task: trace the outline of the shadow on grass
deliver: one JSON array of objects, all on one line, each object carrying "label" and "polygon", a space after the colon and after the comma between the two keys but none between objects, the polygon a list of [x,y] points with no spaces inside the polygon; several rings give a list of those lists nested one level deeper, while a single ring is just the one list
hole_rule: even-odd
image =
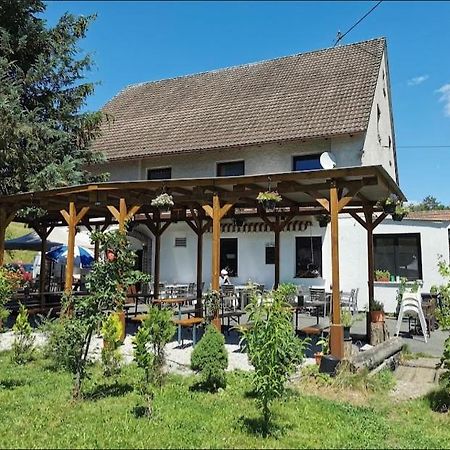
[{"label": "shadow on grass", "polygon": [[201,381],[196,381],[190,386],[189,387],[189,391],[192,392],[215,393],[217,393],[220,388],[215,388],[215,387]]},{"label": "shadow on grass", "polygon": [[446,413],[450,411],[450,392],[443,388],[439,389],[431,392],[426,395],[425,398],[429,404],[430,408],[435,412]]},{"label": "shadow on grass", "polygon": [[21,386],[23,386],[26,384],[25,381],[16,379],[17,380],[12,379],[6,380],[1,380],[0,378],[0,389],[4,389],[11,390]]},{"label": "shadow on grass", "polygon": [[273,418],[267,423],[262,417],[250,418],[242,416],[238,419],[238,423],[241,429],[249,434],[261,437],[266,438],[270,437],[278,439],[284,436],[286,432],[292,428],[292,426],[287,424],[281,425],[275,422]]},{"label": "shadow on grass", "polygon": [[117,397],[122,396],[133,391],[133,386],[128,383],[121,383],[115,382],[113,383],[109,383],[101,384],[97,385],[88,391],[83,394],[83,398],[87,400],[91,400],[95,401],[107,397]]},{"label": "shadow on grass", "polygon": [[137,419],[142,418],[147,418],[151,417],[149,414],[148,407],[141,405],[137,405],[132,408],[132,413]]}]

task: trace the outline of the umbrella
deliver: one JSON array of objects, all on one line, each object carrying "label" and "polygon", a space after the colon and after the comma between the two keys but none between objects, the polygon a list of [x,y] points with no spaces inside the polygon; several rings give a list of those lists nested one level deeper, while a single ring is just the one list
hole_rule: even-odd
[{"label": "umbrella", "polygon": [[[94,257],[92,253],[87,249],[83,247],[79,246],[75,246],[74,257],[82,267],[90,267],[94,261]],[[46,253],[46,258],[54,262],[59,262],[66,259],[68,251],[68,246],[63,244],[56,247]]]},{"label": "umbrella", "polygon": [[[32,232],[27,235],[5,241],[5,250],[26,250],[41,251],[41,239],[36,232]],[[47,239],[47,247],[50,248],[54,246],[59,245],[58,242],[53,242]]]}]

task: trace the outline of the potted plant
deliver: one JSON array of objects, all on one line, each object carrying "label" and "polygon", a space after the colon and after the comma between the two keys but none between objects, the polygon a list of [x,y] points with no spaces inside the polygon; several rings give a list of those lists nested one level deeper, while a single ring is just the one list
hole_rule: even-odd
[{"label": "potted plant", "polygon": [[397,195],[395,194],[390,194],[387,198],[379,202],[379,204],[383,207],[383,211],[386,213],[391,214],[395,213],[396,206],[401,203]]},{"label": "potted plant", "polygon": [[375,273],[375,280],[381,282],[389,282],[390,280],[390,272],[387,270],[376,270]]},{"label": "potted plant", "polygon": [[341,310],[341,324],[343,325],[344,331],[344,340],[347,341],[351,340],[350,331],[350,329],[353,323],[353,317],[351,313],[348,309],[343,309],[345,310]]},{"label": "potted plant", "polygon": [[205,315],[206,323],[211,323],[221,332],[221,322],[218,316],[219,311],[221,302],[221,296],[220,292],[215,290],[211,290],[203,295],[203,302],[205,309],[206,314]]},{"label": "potted plant", "polygon": [[391,214],[392,220],[396,221],[400,221],[403,220],[404,217],[408,215],[409,211],[409,208],[401,203],[400,203],[396,205],[395,212]]},{"label": "potted plant", "polygon": [[282,199],[280,195],[277,191],[273,191],[269,190],[264,192],[260,192],[257,197],[258,202],[262,204],[266,211],[270,212],[274,211],[275,208],[277,203],[279,203]]},{"label": "potted plant", "polygon": [[317,214],[316,219],[318,222],[320,227],[327,227],[327,225],[330,221],[331,219],[329,215],[327,214],[321,214],[323,215],[318,215]]},{"label": "potted plant", "polygon": [[162,211],[168,211],[174,206],[173,197],[165,192],[159,195],[151,201],[151,206],[155,207]]},{"label": "potted plant", "polygon": [[318,347],[319,345],[322,351],[316,352],[314,354],[316,364],[320,366],[322,357],[323,355],[328,354],[329,350],[329,338],[322,335],[320,339],[317,342]]},{"label": "potted plant", "polygon": [[371,316],[371,322],[374,323],[384,322],[385,321],[384,308],[384,304],[376,300],[374,300],[372,304],[372,308],[370,312]]}]

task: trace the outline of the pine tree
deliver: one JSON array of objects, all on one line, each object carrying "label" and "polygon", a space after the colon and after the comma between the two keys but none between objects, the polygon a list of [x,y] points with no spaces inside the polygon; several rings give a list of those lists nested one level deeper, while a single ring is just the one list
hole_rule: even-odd
[{"label": "pine tree", "polygon": [[91,56],[79,52],[78,41],[85,37],[88,26],[95,17],[78,17],[65,13],[53,28],[48,27],[42,15],[46,7],[42,0],[1,0],[0,5],[0,179],[0,196],[28,190],[36,190],[104,179],[105,174],[95,177],[85,170],[85,166],[102,160],[102,156],[91,151],[89,147],[90,142],[98,135],[103,113],[82,111],[87,97],[93,93],[95,84],[82,80],[92,64]]}]

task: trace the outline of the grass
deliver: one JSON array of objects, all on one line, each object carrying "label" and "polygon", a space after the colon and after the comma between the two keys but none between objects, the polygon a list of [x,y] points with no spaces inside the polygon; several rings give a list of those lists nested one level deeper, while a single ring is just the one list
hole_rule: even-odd
[{"label": "grass", "polygon": [[[23,250],[10,250],[5,253],[5,263],[21,261],[24,263],[32,263],[37,252],[33,251]],[[17,238],[25,235],[33,231],[32,229],[26,227],[24,224],[12,222],[8,227],[6,231],[6,240]]]},{"label": "grass", "polygon": [[363,406],[336,398],[331,400],[317,394],[307,394],[293,387],[284,400],[273,405],[274,418],[269,437],[262,437],[262,425],[252,392],[250,374],[239,372],[230,373],[228,387],[217,394],[193,391],[188,388],[196,381],[192,377],[170,376],[165,388],[155,396],[155,416],[150,419],[140,416],[142,402],[134,387],[139,375],[138,370],[134,365],[127,366],[116,382],[103,379],[97,367],[85,388],[85,399],[76,403],[71,400],[71,374],[50,370],[47,361],[38,359],[25,366],[16,366],[11,363],[8,353],[0,353],[0,448],[18,447],[87,448],[197,447],[226,448],[386,448],[450,447],[450,416],[432,411],[429,398],[397,404],[389,403],[385,393],[378,391]]}]

